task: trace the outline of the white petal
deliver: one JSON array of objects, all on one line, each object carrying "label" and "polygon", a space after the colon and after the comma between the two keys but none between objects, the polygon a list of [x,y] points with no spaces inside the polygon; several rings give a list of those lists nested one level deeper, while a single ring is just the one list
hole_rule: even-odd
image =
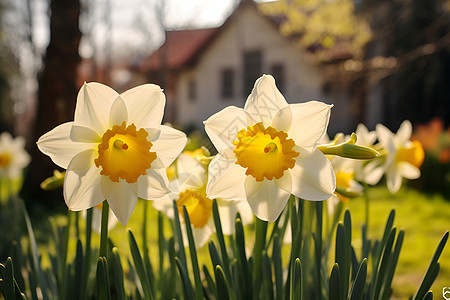
[{"label": "white petal", "polygon": [[275,184],[281,189],[289,193],[292,193],[292,176],[289,171],[285,171],[283,175],[280,179],[274,179]]},{"label": "white petal", "polygon": [[377,136],[376,137],[376,132],[374,131],[369,132],[367,128],[364,124],[360,123],[357,126],[356,132],[355,132],[357,136],[357,143],[355,144],[366,146],[371,146],[375,143]]},{"label": "white petal", "polygon": [[408,179],[416,179],[420,177],[420,171],[418,168],[411,164],[406,162],[399,162],[397,166],[402,177],[404,177]]},{"label": "white petal", "polygon": [[385,167],[384,166],[380,166],[378,161],[373,161],[368,163],[366,167],[363,169],[364,181],[370,185],[374,185],[378,183],[383,175],[385,171]]},{"label": "white petal", "polygon": [[55,127],[54,129],[40,137],[38,141],[37,140],[37,145],[41,152],[49,156],[55,164],[63,168],[67,168],[72,158],[81,151],[89,149],[96,148],[97,144],[87,143],[83,143],[73,142],[70,138],[70,133],[73,122],[68,122]]},{"label": "white petal", "polygon": [[292,122],[291,127],[287,135],[294,140],[296,145],[303,147],[308,151],[312,151],[318,140],[322,138],[326,133],[330,117],[332,105],[328,105],[324,103],[316,101],[312,101],[304,103],[291,104],[290,108],[292,112]]},{"label": "white petal", "polygon": [[70,168],[72,171],[89,169],[94,163],[95,158],[99,157],[98,156],[98,151],[94,149],[89,149],[81,152],[74,156],[70,163]]},{"label": "white petal", "polygon": [[109,87],[103,84],[92,82],[94,83],[85,83],[80,90],[78,94],[76,107],[75,111],[74,122],[75,125],[91,128],[101,135],[109,128],[109,113],[114,100],[118,97],[118,93]]},{"label": "white petal", "polygon": [[263,122],[265,127],[270,126],[273,119],[278,111],[288,105],[283,96],[276,87],[274,78],[270,75],[264,75],[257,80],[251,93],[248,97],[244,108],[253,118],[257,122]]},{"label": "white petal", "polygon": [[388,148],[385,150],[391,151],[395,149],[391,149],[394,145],[393,143],[394,135],[389,129],[382,124],[381,123],[376,125],[376,132],[381,145],[386,148]]},{"label": "white petal", "polygon": [[292,122],[292,112],[290,107],[289,105],[279,110],[272,121],[271,126],[277,130],[280,131],[288,132],[290,130]]},{"label": "white petal", "polygon": [[169,192],[167,175],[165,169],[159,169],[155,170],[151,169],[148,169],[147,172],[148,175],[144,176],[140,176],[138,180],[138,191],[137,195],[141,198],[147,200],[154,200],[159,199],[166,196]]},{"label": "white petal", "polygon": [[173,200],[168,196],[166,196],[157,200],[152,201],[152,204],[155,209],[162,212],[168,217],[171,219],[174,219],[174,215]]},{"label": "white petal", "polygon": [[235,230],[235,221],[237,213],[239,212],[241,219],[242,223],[244,226],[251,223],[253,220],[253,213],[247,201],[229,201],[218,198],[217,201],[220,218],[224,235],[229,235],[234,234]]},{"label": "white petal", "polygon": [[107,200],[109,204],[111,209],[116,217],[122,225],[127,225],[128,220],[132,213],[136,204],[138,196],[137,197],[138,184],[136,183],[130,184],[120,178],[118,183],[114,182],[114,186],[111,192],[108,196]]},{"label": "white petal", "polygon": [[127,107],[125,103],[121,97],[119,95],[113,103],[110,111],[109,118],[109,126],[111,127],[115,125],[120,125],[124,122],[127,123],[128,121],[128,114]]},{"label": "white petal", "polygon": [[246,196],[247,198],[252,196],[262,187],[263,183],[263,181],[259,182],[252,176],[246,176],[244,184]]},{"label": "white petal", "polygon": [[244,185],[245,179],[246,178],[245,171],[241,166],[235,164],[235,160],[224,159],[219,153],[213,159],[209,165],[208,172],[208,182],[206,192],[210,199],[219,198],[223,198],[229,200],[246,200]]},{"label": "white petal", "polygon": [[184,173],[190,177],[196,178],[200,183],[202,183],[206,182],[207,178],[206,177],[206,170],[205,168],[198,160],[187,154],[185,154],[181,153],[176,162],[177,166],[177,173],[180,178]]},{"label": "white petal", "polygon": [[74,142],[93,143],[101,143],[101,139],[102,137],[94,130],[90,128],[81,126],[73,125],[72,126],[70,132],[70,137]]},{"label": "white petal", "polygon": [[69,164],[65,177],[64,184],[64,197],[67,205],[70,210],[77,211],[90,208],[99,204],[106,199],[102,191],[100,181],[102,176],[98,168],[93,164],[89,169],[81,170],[71,170],[71,164]]},{"label": "white petal", "polygon": [[386,181],[388,190],[393,194],[397,192],[400,188],[402,183],[402,178],[400,172],[396,168],[392,167],[393,168],[388,169],[386,173]]},{"label": "white petal", "polygon": [[130,122],[134,123],[139,128],[159,128],[162,121],[165,104],[165,98],[164,94],[159,86],[151,84],[145,84],[129,90],[121,94],[122,99],[124,100],[128,109],[128,115]]},{"label": "white petal", "polygon": [[318,150],[316,148],[308,158],[303,158],[300,156],[296,161],[296,165],[290,171],[292,178],[292,194],[302,199],[315,201],[326,200],[334,193],[336,186],[335,176],[331,162]]},{"label": "white petal", "polygon": [[278,188],[274,181],[264,179],[261,188],[252,196],[248,198],[248,202],[253,212],[259,219],[271,222],[275,221],[279,216],[285,207],[291,193],[286,192],[282,189]]},{"label": "white petal", "polygon": [[153,142],[153,145],[150,151],[155,151],[158,158],[160,158],[163,163],[165,167],[168,167],[179,155],[184,148],[187,142],[186,135],[182,132],[171,127],[163,125],[160,126],[161,132],[159,138]]},{"label": "white petal", "polygon": [[[192,227],[193,231],[193,235],[195,243],[196,249],[200,248],[208,241],[210,237],[214,232],[214,224],[212,218],[210,218],[208,222],[204,227],[200,228],[198,228]],[[187,234],[185,237],[185,241],[187,241]],[[189,245],[185,244],[186,248]],[[183,230],[184,233],[187,230]]]},{"label": "white petal", "polygon": [[219,153],[230,147],[233,147],[232,142],[236,139],[236,135],[238,131],[246,127],[247,129],[248,123],[252,123],[251,118],[243,109],[232,106],[230,106],[217,113],[213,115],[204,122],[205,126],[205,130],[208,136],[209,137]]},{"label": "white petal", "polygon": [[412,134],[412,125],[410,121],[408,120],[406,120],[402,122],[396,134],[396,140],[400,143],[405,143],[410,140],[410,138]]}]

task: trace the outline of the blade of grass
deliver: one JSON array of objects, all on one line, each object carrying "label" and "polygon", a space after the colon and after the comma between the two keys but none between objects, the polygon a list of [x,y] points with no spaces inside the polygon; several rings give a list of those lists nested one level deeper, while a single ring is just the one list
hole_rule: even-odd
[{"label": "blade of grass", "polygon": [[343,300],[342,298],[340,278],[340,271],[339,264],[335,263],[332,269],[332,270],[329,281],[329,300],[339,300],[337,299]]},{"label": "blade of grass", "polygon": [[108,270],[107,265],[107,261],[105,257],[99,257],[97,265],[97,295],[98,299],[103,300],[109,300],[111,299],[110,288]]},{"label": "blade of grass", "polygon": [[221,250],[222,261],[223,265],[222,266],[224,273],[228,281],[231,282],[232,280],[231,275],[231,271],[228,256],[224,237],[221,222],[216,198],[213,201],[213,216],[216,232],[217,238],[219,242],[220,252]]}]

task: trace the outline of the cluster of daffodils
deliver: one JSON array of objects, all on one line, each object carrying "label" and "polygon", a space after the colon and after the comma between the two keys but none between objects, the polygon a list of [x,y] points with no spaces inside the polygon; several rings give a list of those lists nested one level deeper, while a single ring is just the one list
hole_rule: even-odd
[{"label": "cluster of daffodils", "polygon": [[[219,153],[213,157],[203,149],[181,153],[187,141],[185,134],[161,123],[165,104],[164,94],[158,86],[149,84],[137,87],[121,94],[99,83],[85,83],[78,94],[74,121],[60,125],[40,138],[37,143],[40,150],[51,157],[54,163],[67,170],[64,177],[64,198],[70,210],[83,210],[97,206],[106,200],[115,216],[123,224],[127,223],[138,198],[153,200],[153,206],[172,218],[177,213],[184,219],[183,206],[188,213],[197,245],[202,246],[214,231],[212,216],[212,200],[216,199],[225,234],[233,234],[235,217],[238,212],[244,224],[252,221],[254,215],[263,220],[271,222],[279,217],[291,195],[307,200],[318,201],[330,199],[345,201],[361,192],[362,187],[357,181],[375,184],[385,173],[390,191],[398,190],[402,177],[414,178],[419,176],[418,168],[422,159],[417,142],[409,142],[411,123],[404,123],[396,136],[380,124],[375,132],[370,132],[361,124],[356,131],[357,136],[345,137],[341,135],[331,142],[324,142],[332,106],[316,101],[289,105],[277,88],[273,76],[265,75],[258,79],[243,108],[229,106],[204,121],[206,132]],[[379,150],[381,155],[370,161],[341,158],[375,158],[379,153],[372,148]],[[373,146],[378,137],[379,146]]]},{"label": "cluster of daffodils", "polygon": [[22,174],[23,169],[29,164],[30,160],[30,156],[25,150],[25,141],[23,137],[19,137],[13,138],[8,132],[4,132],[0,134],[0,178],[4,178],[15,179],[19,178]]}]

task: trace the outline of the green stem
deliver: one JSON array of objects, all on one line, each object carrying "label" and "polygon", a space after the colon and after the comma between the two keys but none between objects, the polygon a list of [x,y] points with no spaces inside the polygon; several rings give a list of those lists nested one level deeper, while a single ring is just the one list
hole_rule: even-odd
[{"label": "green stem", "polygon": [[369,213],[370,199],[368,193],[368,186],[365,182],[364,185],[364,191],[365,207],[365,219],[366,229],[368,233],[369,223]]},{"label": "green stem", "polygon": [[262,252],[264,248],[267,229],[267,221],[263,221],[258,218],[256,218],[255,238],[255,242],[253,254],[254,260],[254,291],[253,296],[254,294],[255,299],[259,299],[259,293],[261,285],[261,281],[262,267],[261,269]]},{"label": "green stem", "polygon": [[142,231],[143,237],[143,249],[144,257],[148,255],[147,238],[147,232],[148,206],[148,201],[144,201],[144,206],[143,211],[144,209],[143,216],[143,227]]},{"label": "green stem", "polygon": [[105,200],[103,201],[102,210],[101,231],[100,250],[99,257],[106,257],[107,255],[107,249],[108,229],[109,205],[108,202]]},{"label": "green stem", "polygon": [[322,238],[323,216],[323,202],[318,200],[315,204],[316,210],[316,222],[317,220],[316,227],[316,260],[317,280],[316,285],[317,283],[317,298],[315,299],[322,299],[322,292],[321,285],[322,287],[321,278],[321,274],[322,244]]}]

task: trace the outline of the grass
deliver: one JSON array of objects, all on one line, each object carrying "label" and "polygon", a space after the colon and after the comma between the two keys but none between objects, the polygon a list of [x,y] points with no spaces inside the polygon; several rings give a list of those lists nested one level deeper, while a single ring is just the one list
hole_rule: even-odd
[{"label": "grass", "polygon": [[[383,186],[369,189],[370,205],[370,217],[369,238],[381,238],[388,215],[391,209],[396,209],[396,216],[394,226],[405,231],[405,237],[393,285],[393,299],[406,299],[413,295],[417,289],[437,245],[444,232],[450,229],[450,201],[446,201],[443,197],[437,194],[425,194],[409,188],[402,188],[397,194],[391,195]],[[142,249],[142,228],[144,205],[144,200],[139,200],[127,226],[118,225],[109,233],[109,237],[119,250],[123,266],[127,266],[126,260],[131,257],[127,236],[127,227],[132,230],[138,242],[139,248]],[[54,222],[60,225],[65,225],[67,221],[67,212],[50,215],[44,210],[40,210],[39,217],[34,216],[33,223],[43,259],[43,264],[49,264],[46,252],[55,253],[55,249],[49,249],[48,242],[49,232],[48,217],[53,218]],[[351,212],[353,228],[353,244],[357,250],[361,244],[361,226],[364,221],[365,204],[363,198],[355,198],[348,203],[347,207]],[[157,220],[158,212],[148,204],[149,211],[147,228],[148,234],[150,257],[155,268],[158,269]],[[450,286],[450,246],[446,246],[440,258],[441,270],[432,288],[437,298],[441,296],[443,287]],[[71,238],[69,242],[69,260],[73,259],[76,240],[76,234],[75,229],[71,227]],[[201,264],[211,265],[206,245],[199,252],[199,259]],[[99,247],[99,234],[94,233],[92,239],[92,247]],[[167,238],[171,233],[170,223],[165,219],[165,234]],[[84,232],[84,218],[78,217],[79,231]],[[76,214],[71,211],[73,223]]]}]

